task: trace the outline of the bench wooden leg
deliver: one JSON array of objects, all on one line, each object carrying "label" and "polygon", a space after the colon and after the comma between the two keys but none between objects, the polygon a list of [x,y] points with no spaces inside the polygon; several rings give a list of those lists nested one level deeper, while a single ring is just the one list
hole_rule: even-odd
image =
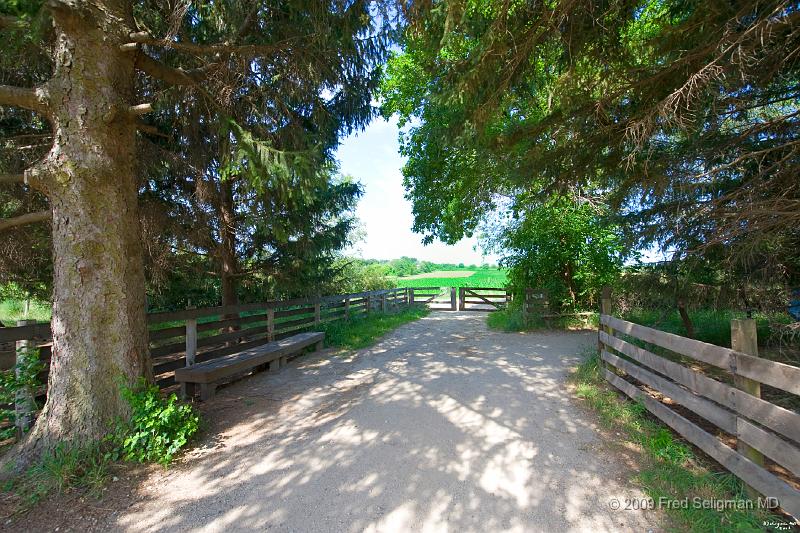
[{"label": "bench wooden leg", "polygon": [[323,341],[318,341],[315,345],[315,351],[319,351],[323,349]]},{"label": "bench wooden leg", "polygon": [[281,368],[285,367],[288,363],[287,355],[286,356],[280,357],[280,366]]},{"label": "bench wooden leg", "polygon": [[274,360],[269,362],[269,372],[273,373],[278,371],[280,367],[280,361],[277,359]]},{"label": "bench wooden leg", "polygon": [[186,400],[191,399],[195,393],[195,384],[190,382],[181,382],[181,399]]},{"label": "bench wooden leg", "polygon": [[201,401],[206,401],[214,397],[216,388],[216,384],[210,383],[200,383],[200,397]]}]

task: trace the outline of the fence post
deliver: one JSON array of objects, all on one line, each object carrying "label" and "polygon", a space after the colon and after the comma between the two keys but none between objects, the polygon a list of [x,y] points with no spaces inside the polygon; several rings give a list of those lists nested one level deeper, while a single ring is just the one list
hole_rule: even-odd
[{"label": "fence post", "polygon": [[457,291],[456,287],[451,287],[450,302],[451,310],[455,311],[457,308],[456,291]]},{"label": "fence post", "polygon": [[274,341],[275,321],[275,312],[274,308],[267,308],[267,338],[269,342]]},{"label": "fence post", "polygon": [[365,309],[365,311],[367,314],[371,312],[372,301],[371,300],[371,292],[368,292],[365,298],[366,302]]},{"label": "fence post", "polygon": [[[31,427],[35,410],[35,403],[34,392],[25,387],[15,391],[15,423],[17,431],[17,436],[21,438]],[[28,359],[36,356],[36,352],[32,350],[33,340],[16,340],[15,373],[19,379],[21,373],[21,369],[26,368],[28,363]],[[26,326],[36,324],[36,320],[18,320],[16,326]]]},{"label": "fence post", "polygon": [[[600,315],[610,315],[612,312],[611,287],[605,286],[601,290],[600,309]],[[598,328],[598,355],[602,357],[602,352],[604,345],[599,338],[599,332],[604,331],[609,335],[613,335],[613,330],[607,326],[603,326],[599,321]]]},{"label": "fence post", "polygon": [[459,309],[460,311],[464,311],[466,309],[465,304],[466,291],[464,287],[459,287]]},{"label": "fence post", "polygon": [[529,325],[530,317],[530,311],[529,307],[531,303],[532,297],[532,288],[526,288],[524,292],[522,307],[523,323],[527,326]]},{"label": "fence post", "polygon": [[[745,319],[731,319],[731,348],[738,352],[753,356],[758,358],[757,335],[756,321],[750,317]],[[734,383],[735,387],[758,398],[762,397],[760,382],[738,375],[735,369],[736,365],[734,363]],[[737,440],[737,451],[758,465],[763,466],[764,462],[764,455],[741,440]],[[759,498],[759,492],[745,483],[745,490],[752,499]]]},{"label": "fence post", "polygon": [[410,288],[408,289],[409,293],[409,305],[413,305],[414,303],[415,294],[414,293],[414,288]]},{"label": "fence post", "polygon": [[[186,350],[185,363],[187,367],[195,364],[197,349],[197,319],[193,317],[191,318],[187,318],[185,328],[186,328],[185,343]],[[194,307],[188,306],[186,310],[194,309]]]},{"label": "fence post", "polygon": [[346,296],[345,301],[345,319],[349,321],[350,315],[350,298]]},{"label": "fence post", "polygon": [[384,315],[387,311],[387,302],[386,293],[382,293],[381,296],[381,310]]},{"label": "fence post", "polygon": [[317,326],[320,324],[321,320],[321,305],[318,301],[314,306],[314,325]]}]

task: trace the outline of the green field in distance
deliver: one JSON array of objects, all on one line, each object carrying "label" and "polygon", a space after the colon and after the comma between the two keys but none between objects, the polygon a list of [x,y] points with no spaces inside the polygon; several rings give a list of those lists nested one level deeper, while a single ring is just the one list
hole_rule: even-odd
[{"label": "green field in distance", "polygon": [[504,287],[507,282],[507,275],[505,270],[499,269],[478,269],[473,269],[438,271],[410,276],[390,278],[400,287]]}]

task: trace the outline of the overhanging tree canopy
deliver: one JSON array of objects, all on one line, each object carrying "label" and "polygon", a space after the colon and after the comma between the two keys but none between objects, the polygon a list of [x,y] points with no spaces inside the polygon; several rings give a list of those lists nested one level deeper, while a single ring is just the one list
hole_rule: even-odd
[{"label": "overhanging tree canopy", "polygon": [[483,217],[506,198],[528,193],[542,201],[565,190],[592,201],[600,194],[626,217],[640,246],[655,242],[680,252],[712,253],[721,250],[729,257],[761,264],[767,258],[784,270],[799,267],[800,187],[798,180],[798,54],[800,50],[800,13],[793,2],[572,1],[521,2],[461,0],[440,4],[413,22],[404,35],[404,53],[390,60],[384,85],[385,113],[400,113],[401,122],[415,120],[404,136],[402,150],[410,159],[403,173],[415,211],[415,227],[427,236],[451,242],[475,230]]}]

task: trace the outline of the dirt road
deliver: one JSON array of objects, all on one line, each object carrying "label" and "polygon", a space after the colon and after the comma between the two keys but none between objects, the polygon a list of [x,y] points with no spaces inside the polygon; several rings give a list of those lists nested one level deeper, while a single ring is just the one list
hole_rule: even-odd
[{"label": "dirt road", "polygon": [[212,420],[208,441],[175,468],[150,475],[128,509],[109,515],[103,528],[133,531],[235,531],[254,530],[334,532],[379,531],[645,531],[658,528],[654,517],[633,511],[611,511],[609,501],[637,495],[622,456],[605,448],[592,415],[578,406],[565,384],[569,368],[577,364],[582,346],[595,341],[589,333],[508,334],[486,330],[484,313],[440,312],[396,330],[377,345],[349,357],[305,356],[276,375],[261,374],[220,390],[217,399],[204,406]]}]

